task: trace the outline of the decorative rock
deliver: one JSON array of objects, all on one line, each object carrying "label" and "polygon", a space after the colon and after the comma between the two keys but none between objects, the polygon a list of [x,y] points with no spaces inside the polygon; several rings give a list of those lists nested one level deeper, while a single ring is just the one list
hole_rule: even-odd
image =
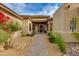
[{"label": "decorative rock", "polygon": [[67,45],[69,46],[66,54],[64,55],[73,56],[79,56],[79,44],[72,44],[74,43]]},{"label": "decorative rock", "polygon": [[21,31],[19,31],[15,32],[12,36],[12,39],[14,39],[18,37],[21,37]]},{"label": "decorative rock", "polygon": [[21,46],[19,45],[12,47],[16,50],[21,50]]},{"label": "decorative rock", "polygon": [[13,49],[18,50],[22,50],[26,48],[27,46],[28,48],[28,44],[30,46],[32,42],[31,43],[31,38],[27,37],[23,38],[25,37],[20,37],[13,39],[10,41],[10,45]]},{"label": "decorative rock", "polygon": [[0,52],[3,52],[4,50],[3,46],[1,44],[0,46]]}]

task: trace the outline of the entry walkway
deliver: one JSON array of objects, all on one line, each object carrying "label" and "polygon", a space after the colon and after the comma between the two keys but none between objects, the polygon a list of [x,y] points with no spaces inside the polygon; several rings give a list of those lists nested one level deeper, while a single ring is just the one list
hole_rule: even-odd
[{"label": "entry walkway", "polygon": [[[42,56],[55,55],[61,55],[62,54],[56,45],[49,42],[47,38],[47,35],[45,34],[36,34],[34,37],[34,39],[32,47],[31,47],[29,52],[28,55],[29,56]],[[50,46],[50,44],[51,44],[51,45]],[[50,52],[50,53],[49,54],[49,52]]]}]

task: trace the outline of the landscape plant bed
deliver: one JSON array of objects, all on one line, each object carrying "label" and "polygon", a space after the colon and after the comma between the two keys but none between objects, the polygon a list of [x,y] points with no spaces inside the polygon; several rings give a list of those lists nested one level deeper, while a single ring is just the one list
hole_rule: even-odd
[{"label": "landscape plant bed", "polygon": [[9,29],[9,32],[16,32],[16,31],[21,29],[21,28],[18,22],[14,21],[16,22],[10,23],[8,23],[6,24],[8,29]]},{"label": "landscape plant bed", "polygon": [[79,32],[73,32],[72,35],[77,39],[75,40],[79,40]]},{"label": "landscape plant bed", "polygon": [[50,42],[55,43],[57,44],[62,52],[65,53],[65,44],[62,37],[59,33],[53,32],[49,34],[49,38]]},{"label": "landscape plant bed", "polygon": [[48,32],[49,40],[52,44],[53,41],[53,44],[55,40],[53,39],[55,39],[52,33],[53,32],[49,32],[49,34]]},{"label": "landscape plant bed", "polygon": [[67,48],[66,53],[65,55],[68,56],[79,56],[79,42],[68,42],[70,43],[65,43],[66,45],[66,50]]},{"label": "landscape plant bed", "polygon": [[10,33],[9,33],[4,30],[0,29],[0,51],[4,51],[2,50],[7,49],[9,48],[8,42],[9,44]]},{"label": "landscape plant bed", "polygon": [[9,33],[1,29],[0,30],[0,43],[4,43],[7,42],[8,38],[9,40],[10,34]]}]

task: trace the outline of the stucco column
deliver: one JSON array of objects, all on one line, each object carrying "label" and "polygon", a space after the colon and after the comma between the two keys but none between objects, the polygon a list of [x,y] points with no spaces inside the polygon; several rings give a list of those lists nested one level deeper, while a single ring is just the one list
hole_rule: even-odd
[{"label": "stucco column", "polygon": [[22,22],[22,33],[23,35],[27,35],[28,29],[28,20],[26,19],[25,18]]}]

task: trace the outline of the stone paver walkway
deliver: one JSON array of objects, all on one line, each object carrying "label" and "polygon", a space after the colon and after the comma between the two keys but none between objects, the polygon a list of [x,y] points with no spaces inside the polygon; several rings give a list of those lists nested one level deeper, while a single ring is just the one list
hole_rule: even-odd
[{"label": "stone paver walkway", "polygon": [[41,35],[43,34],[36,34],[34,38],[35,40],[35,41],[31,48],[31,53],[30,51],[29,55],[36,56],[46,56],[48,54],[47,47],[45,44],[44,39],[45,39],[44,35],[46,34]]},{"label": "stone paver walkway", "polygon": [[[48,42],[47,35],[46,34],[37,34],[34,36],[34,41],[32,46],[28,54],[28,56],[48,56],[49,53],[48,53],[49,51],[48,51],[49,49],[48,48],[53,47],[53,49],[51,49],[51,53],[52,51],[54,52],[53,55],[61,55],[61,52],[58,49],[55,49],[55,46],[51,46],[46,44],[48,44],[47,42]],[[52,43],[51,44],[53,45]],[[56,52],[58,52],[56,53]],[[50,43],[50,42],[49,42]],[[50,46],[50,47],[49,46]],[[56,50],[57,50],[57,51]],[[57,54],[58,53],[58,54]]]}]

